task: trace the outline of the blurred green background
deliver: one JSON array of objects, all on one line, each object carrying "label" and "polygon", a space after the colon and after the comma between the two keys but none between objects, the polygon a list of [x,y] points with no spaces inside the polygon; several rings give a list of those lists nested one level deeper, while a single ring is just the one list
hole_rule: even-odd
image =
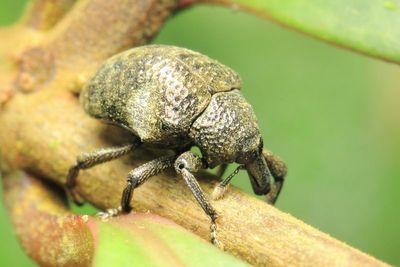
[{"label": "blurred green background", "polygon": [[[169,20],[156,39],[156,43],[172,44],[196,50],[216,59],[238,71],[244,81],[243,93],[256,110],[266,146],[285,159],[289,167],[289,175],[280,199],[277,204],[278,208],[347,243],[391,264],[400,265],[400,151],[400,70],[398,66],[372,59],[340,49],[275,25],[256,16],[225,8],[209,6],[196,6],[177,15]],[[14,237],[6,211],[1,203],[0,208],[0,266],[36,266],[22,251]],[[0,25],[6,25],[15,21],[22,10],[25,1],[1,0],[0,5]],[[246,173],[241,173],[233,182],[251,193]]]}]

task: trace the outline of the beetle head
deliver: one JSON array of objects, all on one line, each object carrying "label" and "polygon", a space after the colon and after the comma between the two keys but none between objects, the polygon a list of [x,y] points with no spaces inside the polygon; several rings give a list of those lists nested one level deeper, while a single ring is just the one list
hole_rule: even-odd
[{"label": "beetle head", "polygon": [[270,190],[270,186],[271,174],[267,164],[265,158],[262,153],[263,147],[263,142],[261,138],[257,141],[258,140],[251,140],[243,145],[242,149],[237,160],[237,163],[243,164],[248,174],[253,190],[256,194],[261,195],[267,194]]},{"label": "beetle head", "polygon": [[258,153],[253,159],[245,164],[245,167],[248,173],[249,178],[254,192],[258,195],[264,195],[269,193],[270,189],[271,174],[265,159],[262,153]]},{"label": "beetle head", "polygon": [[237,89],[231,91],[214,94],[208,106],[199,117],[195,120],[190,131],[190,134],[196,144],[200,149],[210,168],[220,164],[227,163],[236,162],[243,165],[247,170],[253,189],[256,194],[267,194],[270,190],[270,172],[263,154],[262,156],[263,143],[257,123],[256,117],[251,107]]}]

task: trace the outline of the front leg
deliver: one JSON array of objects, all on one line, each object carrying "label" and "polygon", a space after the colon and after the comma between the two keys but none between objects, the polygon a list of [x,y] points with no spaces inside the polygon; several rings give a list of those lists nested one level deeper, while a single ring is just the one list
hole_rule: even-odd
[{"label": "front leg", "polygon": [[210,217],[211,221],[210,229],[211,233],[211,242],[221,248],[222,248],[222,244],[218,240],[216,231],[217,231],[216,221],[218,216],[215,210],[208,201],[205,197],[204,194],[192,172],[196,172],[202,169],[206,168],[206,164],[201,160],[201,158],[189,151],[180,155],[177,159],[175,163],[175,169],[178,174],[182,175],[186,183],[193,194],[195,198],[207,215]]},{"label": "front leg", "polygon": [[220,165],[216,173],[216,176],[219,178],[221,178],[224,174],[226,171],[228,167],[228,164],[226,163],[224,163]]},{"label": "front leg", "polygon": [[[287,171],[287,167],[284,161],[278,156],[274,154],[269,150],[263,149],[262,155],[267,165],[265,168],[266,172],[270,173],[274,179],[274,183],[269,187],[270,182],[266,179],[262,184],[267,185],[268,183],[268,187],[264,186],[260,186],[251,178],[252,185],[254,190],[256,194],[266,194],[267,200],[266,198],[266,202],[274,205],[281,191]],[[239,165],[233,173],[226,178],[220,183],[216,186],[212,194],[212,198],[215,200],[221,199],[224,195],[232,179],[239,171],[245,167],[243,165]],[[264,188],[263,191],[259,188]]]},{"label": "front leg", "polygon": [[229,186],[230,183],[234,176],[236,176],[239,172],[240,170],[244,168],[244,165],[240,165],[235,169],[236,170],[232,173],[215,187],[212,194],[212,198],[213,200],[217,200],[221,199],[224,195]]}]

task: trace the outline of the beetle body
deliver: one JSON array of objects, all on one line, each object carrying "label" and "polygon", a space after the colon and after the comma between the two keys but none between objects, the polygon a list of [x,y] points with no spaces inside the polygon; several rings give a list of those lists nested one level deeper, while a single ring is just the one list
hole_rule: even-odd
[{"label": "beetle body", "polygon": [[[279,158],[263,150],[263,143],[254,112],[240,92],[241,82],[239,75],[228,67],[206,56],[187,49],[161,45],[150,45],[135,48],[119,54],[106,61],[90,81],[81,95],[81,103],[88,114],[96,118],[129,129],[141,142],[103,150],[80,157],[75,165],[69,170],[67,186],[72,191],[79,170],[89,168],[97,164],[122,156],[136,147],[139,143],[174,150],[176,155],[169,157],[161,157],[132,171],[128,176],[128,183],[123,193],[120,211],[129,211],[133,190],[152,175],[172,166],[183,177],[199,203],[212,220],[212,241],[217,244],[215,221],[217,217],[214,208],[209,204],[191,173],[206,168],[236,162],[248,172],[251,183],[256,194],[269,196],[270,202],[274,202],[280,191],[286,171],[286,166]],[[233,176],[231,175],[221,183],[215,197],[220,198]],[[189,151],[192,146],[200,147],[202,158]],[[271,184],[271,175],[275,178],[275,183]],[[107,214],[116,215],[117,210]]]},{"label": "beetle body", "polygon": [[190,128],[195,119],[206,109],[215,93],[229,91],[235,88],[240,88],[241,84],[239,76],[231,69],[205,56],[187,49],[168,46],[151,45],[132,49],[111,58],[105,63],[90,82],[81,98],[84,109],[91,115],[100,119],[123,126],[131,131],[141,139],[144,143],[161,145],[169,148],[180,147],[184,144],[188,144],[193,142],[189,136]]}]

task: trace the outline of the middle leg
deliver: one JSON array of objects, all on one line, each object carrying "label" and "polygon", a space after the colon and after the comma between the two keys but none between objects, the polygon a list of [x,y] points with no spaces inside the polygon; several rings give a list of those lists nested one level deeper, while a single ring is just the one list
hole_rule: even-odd
[{"label": "middle leg", "polygon": [[127,184],[122,194],[121,201],[121,205],[117,208],[109,209],[104,212],[97,213],[100,218],[106,218],[116,216],[121,213],[127,213],[131,211],[132,207],[130,206],[130,202],[132,198],[134,189],[138,187],[151,177],[161,172],[166,169],[173,167],[175,160],[177,156],[173,155],[171,156],[164,156],[151,161],[144,164],[134,169],[128,174],[127,179]]}]

